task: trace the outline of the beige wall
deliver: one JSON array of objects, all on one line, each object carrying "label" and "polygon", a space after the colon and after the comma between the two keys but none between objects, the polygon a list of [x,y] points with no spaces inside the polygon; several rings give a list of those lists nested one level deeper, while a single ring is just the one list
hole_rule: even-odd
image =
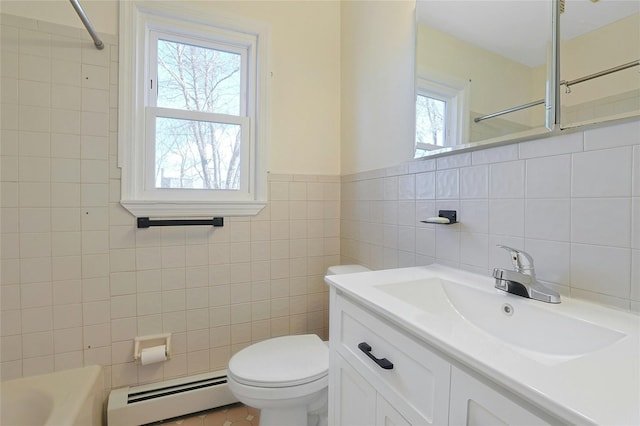
[{"label": "beige wall", "polygon": [[397,164],[413,157],[414,125],[414,52],[415,2],[398,0],[374,2],[342,2],[341,9],[341,144],[342,174],[346,174],[380,168]]},{"label": "beige wall", "polygon": [[[598,30],[562,43],[561,48],[561,80],[572,80],[635,60],[640,59],[640,14],[635,14],[606,26]],[[597,99],[640,89],[640,80],[637,66],[636,67],[574,86],[571,93],[567,95],[562,88],[562,106],[570,106],[587,102]]]},{"label": "beige wall", "polygon": [[[271,69],[273,73],[271,83],[271,142],[269,148],[269,169],[271,173],[338,174],[340,170],[340,7],[339,1],[298,1],[292,2],[270,1],[239,1],[235,2],[215,1],[183,1],[190,6],[209,14],[221,12],[267,22],[271,27]],[[67,0],[49,1],[2,1],[2,12],[82,28],[82,23]],[[114,0],[107,1],[83,0],[81,4],[98,31],[109,34],[116,34],[118,26],[118,2]]]}]

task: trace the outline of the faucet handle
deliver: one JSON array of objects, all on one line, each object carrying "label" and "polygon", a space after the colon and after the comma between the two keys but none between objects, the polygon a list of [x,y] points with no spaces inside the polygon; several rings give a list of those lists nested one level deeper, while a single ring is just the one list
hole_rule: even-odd
[{"label": "faucet handle", "polygon": [[[497,247],[501,248],[509,252],[515,270],[519,272],[530,271],[534,271],[534,262],[532,256],[525,252],[508,246],[498,244]],[[525,262],[522,262],[524,258]]]}]

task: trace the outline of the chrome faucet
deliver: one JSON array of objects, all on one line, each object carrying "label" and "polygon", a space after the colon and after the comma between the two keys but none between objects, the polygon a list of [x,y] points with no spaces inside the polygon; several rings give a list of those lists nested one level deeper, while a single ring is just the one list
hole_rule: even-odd
[{"label": "chrome faucet", "polygon": [[561,302],[559,293],[552,289],[540,283],[536,279],[533,258],[526,252],[502,245],[497,246],[508,251],[510,255],[515,271],[512,271],[499,268],[494,268],[493,273],[495,280],[495,288],[510,293],[524,297],[551,303],[559,303]]}]

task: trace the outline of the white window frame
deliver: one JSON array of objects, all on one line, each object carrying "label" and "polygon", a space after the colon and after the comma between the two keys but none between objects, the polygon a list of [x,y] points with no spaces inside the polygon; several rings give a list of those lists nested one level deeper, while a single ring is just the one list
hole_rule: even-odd
[{"label": "white window frame", "polygon": [[[268,107],[268,69],[269,29],[265,24],[220,14],[206,14],[201,11],[152,2],[121,1],[120,6],[120,43],[118,160],[121,168],[121,204],[135,216],[174,217],[245,216],[257,214],[267,203],[267,185]],[[157,117],[212,121],[240,125],[242,129],[240,190],[230,190],[155,188],[155,121]],[[157,81],[157,38],[180,42],[196,43],[200,46],[218,48],[223,45],[226,50],[241,54],[248,65],[242,73],[242,95],[246,100],[246,108],[241,106],[240,116],[234,116],[156,107],[156,90],[150,90],[150,80]]]},{"label": "white window frame", "polygon": [[445,134],[445,146],[438,146],[430,144],[420,147],[416,146],[416,150],[433,150],[468,143],[469,121],[469,100],[470,82],[453,78],[449,76],[445,76],[430,70],[420,69],[416,78],[416,103],[417,101],[417,96],[424,96],[440,100],[446,103]]}]

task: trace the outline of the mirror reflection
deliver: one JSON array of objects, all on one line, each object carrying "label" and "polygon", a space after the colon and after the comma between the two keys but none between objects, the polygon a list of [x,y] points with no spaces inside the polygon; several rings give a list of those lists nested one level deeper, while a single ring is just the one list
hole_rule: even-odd
[{"label": "mirror reflection", "polygon": [[434,150],[464,144],[507,139],[548,131],[546,124],[547,111],[545,107],[551,50],[552,18],[552,1],[480,1],[418,0],[416,5],[417,27],[416,56],[416,158],[426,155]]},{"label": "mirror reflection", "polygon": [[608,120],[628,117],[640,114],[640,2],[633,0],[564,0],[560,17],[561,29],[560,69],[561,127],[565,128]]}]

